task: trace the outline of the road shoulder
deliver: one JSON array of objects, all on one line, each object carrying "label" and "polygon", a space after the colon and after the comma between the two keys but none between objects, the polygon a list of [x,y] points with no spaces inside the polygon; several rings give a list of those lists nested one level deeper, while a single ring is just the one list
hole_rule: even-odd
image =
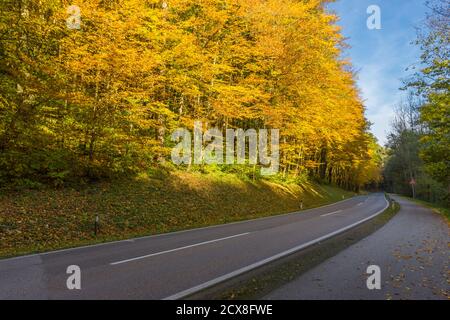
[{"label": "road shoulder", "polygon": [[[449,299],[449,282],[448,265],[449,257],[448,244],[450,240],[448,226],[445,220],[428,209],[403,198],[394,196],[401,206],[401,210],[389,223],[371,235],[329,259],[287,284],[266,295],[264,299],[374,299],[378,300],[403,299]],[[368,290],[366,285],[367,275],[366,271],[369,265],[378,265],[381,270],[381,290]]]}]

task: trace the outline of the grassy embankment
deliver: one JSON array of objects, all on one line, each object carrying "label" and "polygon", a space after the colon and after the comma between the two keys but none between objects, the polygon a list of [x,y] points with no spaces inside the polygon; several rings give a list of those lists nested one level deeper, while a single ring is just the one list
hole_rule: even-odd
[{"label": "grassy embankment", "polygon": [[[233,175],[218,173],[208,174],[176,172],[157,177],[141,176],[137,178],[112,182],[105,182],[78,188],[48,189],[7,192],[0,193],[0,257],[4,257],[102,242],[205,226],[266,216],[298,210],[302,198],[304,209],[323,205],[350,197],[353,193],[329,186],[322,186],[312,183],[299,184],[262,181],[244,181]],[[100,232],[94,236],[94,220],[98,213],[100,220]]]},{"label": "grassy embankment", "polygon": [[446,207],[444,207],[438,204],[425,201],[404,196],[401,196],[404,198],[412,201],[417,203],[430,209],[434,212],[446,218],[449,223],[450,223],[450,208]]}]

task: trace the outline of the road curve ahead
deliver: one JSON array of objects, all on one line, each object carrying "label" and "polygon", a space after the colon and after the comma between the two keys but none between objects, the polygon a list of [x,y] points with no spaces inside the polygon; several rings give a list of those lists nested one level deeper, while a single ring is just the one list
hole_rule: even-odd
[{"label": "road curve ahead", "polygon": [[[139,238],[104,244],[0,260],[0,299],[179,299],[197,291],[245,272],[284,256],[364,222],[382,212],[389,205],[382,193],[365,196],[359,196],[327,206],[290,214],[174,233]],[[81,290],[69,290],[66,283],[69,276],[66,272],[70,265],[80,266],[81,274]]]},{"label": "road curve ahead", "polygon": [[[449,270],[450,254],[448,247],[450,240],[449,228],[445,219],[428,209],[402,197],[392,196],[401,206],[400,211],[384,226],[364,239],[349,247],[306,272],[291,282],[273,291],[263,298],[273,300],[279,299],[296,300],[321,300],[325,299],[340,300],[450,300],[450,275]],[[368,290],[366,283],[368,276],[366,270],[369,265],[377,265],[380,269],[380,289]]]}]

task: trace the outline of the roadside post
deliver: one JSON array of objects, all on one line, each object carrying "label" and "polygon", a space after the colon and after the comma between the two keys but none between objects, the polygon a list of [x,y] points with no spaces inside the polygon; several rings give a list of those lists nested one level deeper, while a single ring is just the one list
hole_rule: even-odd
[{"label": "roadside post", "polygon": [[415,198],[415,190],[416,180],[413,178],[411,178],[410,182],[409,182],[411,186],[412,190],[412,194],[414,200]]},{"label": "roadside post", "polygon": [[97,235],[99,227],[99,218],[98,213],[95,218],[94,228],[94,232],[95,236]]}]

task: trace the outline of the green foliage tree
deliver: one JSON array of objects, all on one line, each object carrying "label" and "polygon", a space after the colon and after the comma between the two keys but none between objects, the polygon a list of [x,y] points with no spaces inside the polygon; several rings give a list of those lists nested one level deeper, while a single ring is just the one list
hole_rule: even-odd
[{"label": "green foliage tree", "polygon": [[423,126],[423,131],[420,136],[420,155],[427,173],[436,181],[442,184],[447,190],[447,199],[450,192],[450,146],[450,74],[450,2],[446,0],[425,1],[430,10],[425,26],[421,30],[417,42],[422,51],[421,60],[421,69],[412,78],[407,81],[407,87],[412,90],[424,100],[419,111],[420,115],[418,119]]}]

